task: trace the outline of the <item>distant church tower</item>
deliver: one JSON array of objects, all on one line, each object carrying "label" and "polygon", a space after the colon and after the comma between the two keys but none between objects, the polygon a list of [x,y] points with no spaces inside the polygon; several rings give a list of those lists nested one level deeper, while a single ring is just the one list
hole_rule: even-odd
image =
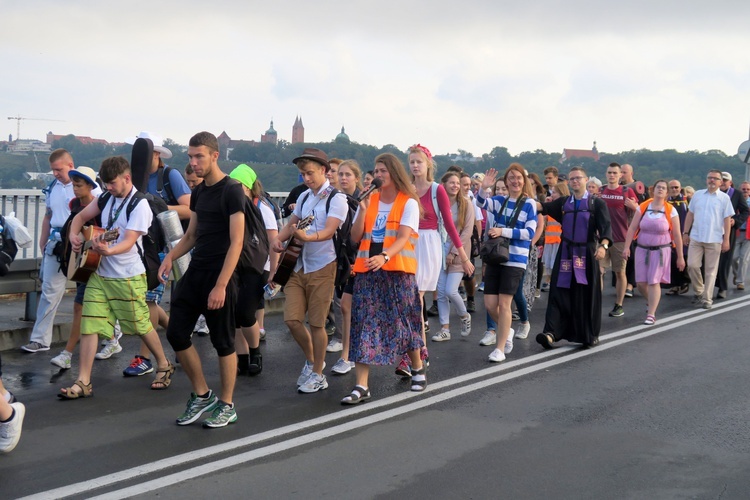
[{"label": "distant church tower", "polygon": [[261,135],[261,143],[268,143],[277,144],[277,133],[273,126],[273,119],[270,123],[270,128],[266,132],[266,133]]},{"label": "distant church tower", "polygon": [[304,143],[304,127],[301,118],[298,116],[295,121],[293,126],[292,135],[292,144]]}]

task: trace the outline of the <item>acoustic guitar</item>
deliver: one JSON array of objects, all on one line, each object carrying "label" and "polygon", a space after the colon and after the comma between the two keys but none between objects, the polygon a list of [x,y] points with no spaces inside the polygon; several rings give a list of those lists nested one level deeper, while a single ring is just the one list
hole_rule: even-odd
[{"label": "acoustic guitar", "polygon": [[[274,283],[283,286],[287,283],[292,273],[303,248],[304,243],[293,236],[287,242],[284,250],[281,256],[276,270],[272,279]],[[314,215],[312,214],[297,222],[297,229],[302,230],[306,229],[311,225],[314,220]]]},{"label": "acoustic guitar", "polygon": [[73,252],[68,264],[67,277],[69,280],[82,283],[86,283],[91,275],[98,269],[101,259],[101,254],[91,251],[94,241],[99,240],[107,242],[114,241],[119,237],[119,229],[117,228],[107,231],[100,227],[91,225],[93,226],[84,226],[80,235],[85,240],[79,253]]}]

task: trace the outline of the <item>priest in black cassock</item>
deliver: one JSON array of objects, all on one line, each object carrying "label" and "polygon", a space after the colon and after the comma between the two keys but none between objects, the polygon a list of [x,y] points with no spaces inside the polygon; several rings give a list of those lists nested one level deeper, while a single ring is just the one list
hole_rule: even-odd
[{"label": "priest in black cassock", "polygon": [[597,346],[601,325],[601,297],[602,291],[599,261],[604,258],[606,249],[612,244],[612,237],[609,212],[604,201],[595,197],[588,197],[586,186],[588,178],[583,168],[574,166],[569,172],[568,181],[572,196],[541,204],[541,213],[548,215],[562,224],[562,240],[552,272],[549,297],[543,333],[537,335],[536,339],[545,349],[551,349],[558,340],[580,343],[587,347]]}]

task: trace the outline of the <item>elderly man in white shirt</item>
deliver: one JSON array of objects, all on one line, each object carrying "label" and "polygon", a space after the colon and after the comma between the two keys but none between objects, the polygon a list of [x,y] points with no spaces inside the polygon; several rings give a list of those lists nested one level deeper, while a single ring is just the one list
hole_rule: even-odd
[{"label": "elderly man in white shirt", "polygon": [[[726,252],[730,250],[729,238],[731,229],[731,222],[734,212],[729,196],[718,189],[722,184],[722,173],[718,170],[710,170],[707,175],[707,189],[696,191],[691,200],[685,222],[683,238],[688,246],[688,271],[695,293],[693,304],[700,305],[705,309],[711,309],[713,301],[713,291],[716,279],[719,260],[722,252]],[[705,257],[705,284],[701,269],[701,265]]]}]

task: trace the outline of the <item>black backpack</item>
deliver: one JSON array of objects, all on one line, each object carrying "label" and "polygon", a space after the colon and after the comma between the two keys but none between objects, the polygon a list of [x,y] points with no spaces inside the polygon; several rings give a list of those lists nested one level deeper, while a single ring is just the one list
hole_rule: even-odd
[{"label": "black backpack", "polygon": [[5,219],[1,214],[0,217],[0,276],[5,276],[9,271],[9,267],[17,255],[18,248],[16,243],[10,236]]},{"label": "black backpack", "polygon": [[[261,275],[265,272],[264,268],[269,256],[269,249],[270,247],[266,230],[261,211],[248,197],[243,194],[244,202],[243,206],[245,218],[245,230],[242,251],[235,270],[241,276],[247,273],[253,273]],[[228,218],[230,216],[226,207],[226,191],[232,184],[239,183],[233,179],[229,179],[222,193],[222,207],[224,207]]]},{"label": "black backpack", "polygon": [[[158,273],[161,262],[159,255],[167,245],[161,226],[157,218],[157,215],[168,210],[167,204],[162,198],[136,191],[133,195],[126,209],[126,216],[128,220],[135,207],[142,199],[146,199],[153,216],[152,222],[148,230],[147,234],[142,237],[143,249],[136,241],[136,248],[146,270],[147,282],[147,290],[154,290],[160,283]],[[101,212],[104,208],[111,195],[108,191],[99,197],[98,205]]]},{"label": "black backpack", "polygon": [[[359,205],[357,198],[348,195],[333,187],[326,201],[326,215],[330,210],[330,203],[334,196],[339,193],[343,193],[347,198],[348,210],[346,218],[338,228],[334,234],[333,239],[334,248],[337,258],[337,268],[335,280],[335,286],[340,287],[344,286],[351,275],[351,269],[356,259],[356,255],[358,250],[358,246],[352,242],[350,236],[352,225],[356,211]],[[300,205],[304,204],[309,194],[300,200]]]}]

